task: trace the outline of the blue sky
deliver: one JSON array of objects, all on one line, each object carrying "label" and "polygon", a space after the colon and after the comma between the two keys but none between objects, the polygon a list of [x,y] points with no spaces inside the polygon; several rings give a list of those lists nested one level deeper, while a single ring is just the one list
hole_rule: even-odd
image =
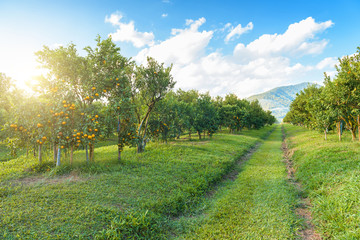
[{"label": "blue sky", "polygon": [[96,35],[106,38],[110,33],[124,56],[134,58],[140,65],[149,54],[167,65],[174,63],[173,75],[177,83],[176,88],[188,89],[193,88],[203,91],[210,91],[211,95],[223,95],[232,91],[240,97],[244,97],[280,86],[308,81],[313,82],[322,82],[324,71],[334,75],[334,65],[338,57],[354,53],[359,45],[360,34],[358,13],[360,9],[360,1],[242,1],[186,1],[182,0],[132,1],[7,1],[0,0],[0,70],[22,84],[41,72],[35,69],[37,65],[34,53],[44,45],[55,47],[73,42],[81,49],[88,45],[93,46]]}]

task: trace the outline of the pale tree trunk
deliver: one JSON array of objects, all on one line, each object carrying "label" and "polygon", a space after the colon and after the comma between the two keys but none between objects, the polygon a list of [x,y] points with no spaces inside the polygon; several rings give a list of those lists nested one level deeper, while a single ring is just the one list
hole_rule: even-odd
[{"label": "pale tree trunk", "polygon": [[327,140],[327,129],[325,129],[324,132],[325,136],[325,140]]},{"label": "pale tree trunk", "polygon": [[74,164],[73,163],[73,153],[74,149],[73,145],[71,145],[70,158],[70,165]]},{"label": "pale tree trunk", "polygon": [[89,158],[88,149],[88,145],[86,145],[86,150],[85,148],[86,154],[86,161],[88,165],[89,163]]},{"label": "pale tree trunk", "polygon": [[359,142],[360,140],[360,115],[357,116],[357,122],[358,132]]},{"label": "pale tree trunk", "polygon": [[42,162],[42,150],[41,152],[42,148],[42,146],[43,145],[39,144],[38,152],[38,156],[39,164],[43,163]]},{"label": "pale tree trunk", "polygon": [[340,121],[337,123],[338,127],[338,133],[339,141],[341,141],[341,123]]},{"label": "pale tree trunk", "polygon": [[60,166],[61,162],[61,149],[62,148],[58,147],[57,159],[56,166]]}]

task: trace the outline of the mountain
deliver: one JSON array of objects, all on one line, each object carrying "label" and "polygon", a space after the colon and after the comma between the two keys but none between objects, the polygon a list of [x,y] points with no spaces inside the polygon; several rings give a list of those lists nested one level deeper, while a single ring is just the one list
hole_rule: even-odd
[{"label": "mountain", "polygon": [[306,82],[295,85],[293,85],[278,87],[263,93],[251,96],[251,97],[246,98],[250,101],[258,99],[261,105],[264,110],[271,110],[272,113],[280,123],[284,117],[289,110],[290,103],[295,99],[297,93],[298,93],[305,88],[311,83]]}]

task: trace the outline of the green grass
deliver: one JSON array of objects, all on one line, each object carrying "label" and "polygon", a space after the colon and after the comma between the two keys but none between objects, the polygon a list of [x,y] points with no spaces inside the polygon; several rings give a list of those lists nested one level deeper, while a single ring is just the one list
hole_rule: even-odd
[{"label": "green grass", "polygon": [[299,223],[294,212],[295,207],[297,203],[297,193],[293,186],[289,185],[286,179],[286,170],[281,147],[282,139],[280,127],[277,128],[264,143],[243,166],[237,179],[233,182],[228,182],[224,188],[216,194],[212,207],[207,211],[199,227],[179,238],[192,239],[294,239]]},{"label": "green grass", "polygon": [[[147,146],[147,151],[141,154],[136,154],[134,149],[127,149],[123,152],[121,164],[117,162],[116,145],[111,145],[100,147],[95,150],[95,163],[88,166],[84,163],[85,158],[83,150],[75,153],[73,166],[65,164],[59,168],[55,168],[49,163],[44,169],[36,165],[36,159],[27,159],[23,157],[1,163],[0,172],[0,238],[5,239],[91,239],[95,238],[104,239],[113,237],[124,238],[128,237],[152,239],[170,238],[170,234],[177,234],[177,230],[172,224],[178,217],[196,212],[206,197],[206,193],[214,187],[221,180],[223,175],[232,169],[236,160],[252,146],[269,132],[272,128],[268,127],[257,131],[244,132],[240,135],[216,134],[211,141],[185,141],[173,142],[166,145],[154,143]],[[24,172],[24,169],[31,169],[50,170],[38,173],[32,171]]]},{"label": "green grass", "polygon": [[296,170],[296,177],[302,184],[306,194],[309,198],[312,205],[311,209],[314,223],[318,232],[326,239],[360,239],[360,216],[359,212],[360,208],[360,142],[351,142],[351,136],[348,132],[344,132],[343,141],[339,142],[337,137],[334,133],[330,134],[327,141],[324,140],[324,136],[320,133],[289,125],[285,125],[291,150],[295,152],[292,158],[295,164]]}]

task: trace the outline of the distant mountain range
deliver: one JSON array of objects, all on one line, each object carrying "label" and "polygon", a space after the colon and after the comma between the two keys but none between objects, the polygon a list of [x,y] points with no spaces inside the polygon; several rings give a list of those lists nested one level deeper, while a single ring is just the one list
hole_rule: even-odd
[{"label": "distant mountain range", "polygon": [[258,99],[261,105],[264,110],[270,110],[280,123],[284,117],[289,110],[290,103],[295,99],[297,93],[298,93],[305,88],[311,83],[305,82],[296,85],[292,85],[280,87],[275,88],[266,92],[246,98],[251,101],[257,99]]}]

